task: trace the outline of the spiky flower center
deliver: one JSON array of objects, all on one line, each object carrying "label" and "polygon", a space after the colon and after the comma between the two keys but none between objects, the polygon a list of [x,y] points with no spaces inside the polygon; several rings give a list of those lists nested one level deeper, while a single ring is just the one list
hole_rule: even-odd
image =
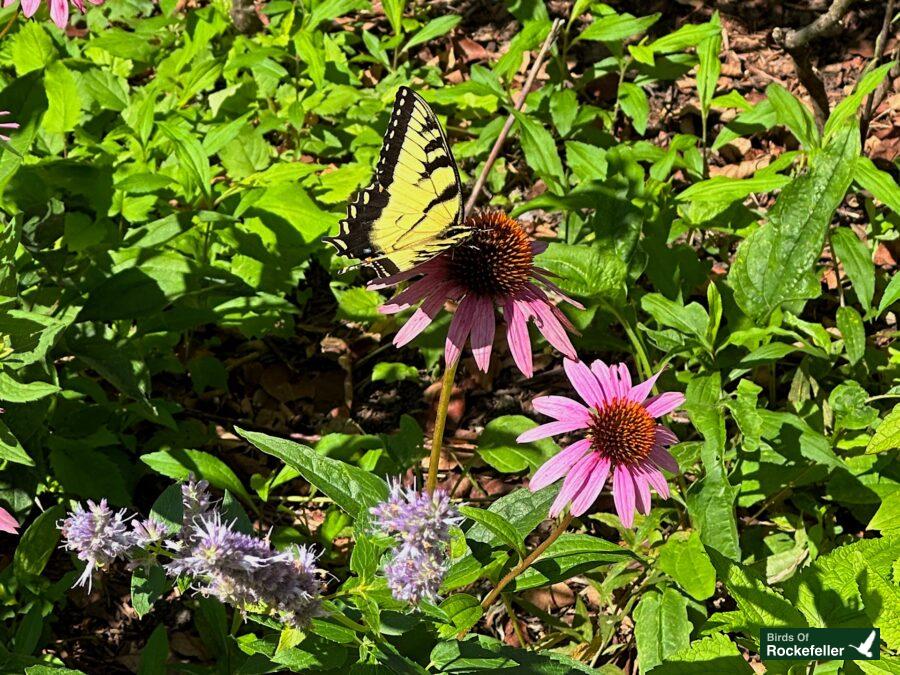
[{"label": "spiky flower center", "polygon": [[471,237],[453,250],[450,255],[449,271],[452,278],[469,292],[476,295],[493,297],[513,295],[521,291],[530,278],[533,267],[533,256],[530,239],[516,221],[499,211],[483,211],[469,217],[465,225],[473,231]]},{"label": "spiky flower center", "polygon": [[655,420],[640,403],[622,398],[618,398],[591,412],[591,422],[588,433],[594,451],[607,458],[615,465],[621,464],[632,465],[637,464],[646,459],[654,445],[656,426]]}]

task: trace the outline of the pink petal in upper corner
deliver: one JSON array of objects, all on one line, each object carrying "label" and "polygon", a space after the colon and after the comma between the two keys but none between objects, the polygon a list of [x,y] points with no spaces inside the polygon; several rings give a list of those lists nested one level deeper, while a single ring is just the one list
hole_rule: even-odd
[{"label": "pink petal in upper corner", "polygon": [[460,356],[471,331],[475,316],[475,299],[468,295],[458,306],[450,325],[445,343],[445,363],[450,364],[456,362]]},{"label": "pink petal in upper corner", "polygon": [[585,487],[572,502],[571,511],[573,515],[579,516],[589,509],[596,500],[606,481],[610,470],[610,461],[605,458],[600,458],[594,466]]},{"label": "pink petal in upper corner", "polygon": [[2,508],[0,508],[0,531],[6,532],[12,534],[18,534],[18,530],[19,524],[13,516],[9,512]]},{"label": "pink petal in upper corner", "polygon": [[49,0],[50,4],[50,14],[51,18],[60,29],[64,29],[67,25],[69,16],[69,7],[68,0]]},{"label": "pink petal in upper corner", "polygon": [[82,14],[84,13],[85,9],[83,0],[71,0],[72,2]]},{"label": "pink petal in upper corner", "polygon": [[507,341],[514,361],[521,372],[529,379],[533,374],[533,364],[531,346],[526,316],[520,309],[516,301],[508,298],[504,306],[504,316],[507,326]]},{"label": "pink petal in upper corner", "polygon": [[654,446],[649,453],[649,459],[660,468],[676,474],[680,471],[677,463],[673,456],[666,450],[660,446]]},{"label": "pink petal in upper corner", "polygon": [[579,419],[574,420],[556,421],[541,425],[520,434],[516,439],[517,443],[526,443],[573,431],[584,429],[586,425],[583,421]]},{"label": "pink petal in upper corner", "polygon": [[473,309],[474,321],[471,332],[471,341],[474,358],[479,369],[483,372],[488,371],[496,326],[496,321],[493,302],[490,298],[482,297],[475,297],[476,304]]},{"label": "pink petal in upper corner", "polygon": [[531,400],[535,411],[561,421],[579,419],[583,421],[586,427],[591,421],[590,411],[584,405],[567,397],[559,396],[542,396]]},{"label": "pink petal in upper corner", "polygon": [[439,257],[415,266],[411,269],[388,276],[372,280],[367,285],[368,290],[378,290],[392,286],[422,274],[434,273],[440,275],[442,280],[446,279],[446,274],[439,273],[446,269]]},{"label": "pink petal in upper corner", "polygon": [[[2,7],[7,7],[12,4],[16,0],[3,0]],[[0,112],[0,115],[4,114],[4,112]]]},{"label": "pink petal in upper corner", "polygon": [[21,0],[21,7],[23,14],[26,18],[30,18],[37,10],[40,5],[40,0]]},{"label": "pink petal in upper corner", "polygon": [[655,443],[664,447],[676,444],[679,442],[678,437],[668,428],[662,425],[657,425],[655,435]]},{"label": "pink petal in upper corner", "polygon": [[530,245],[531,247],[531,251],[533,255],[538,255],[542,253],[548,249],[549,243],[547,242],[537,240],[533,240]]},{"label": "pink petal in upper corner", "polygon": [[408,343],[421,333],[435,318],[443,306],[446,299],[442,288],[435,291],[414,313],[394,337],[393,344],[397,347],[401,347]]},{"label": "pink petal in upper corner", "polygon": [[663,371],[659,371],[648,379],[632,387],[627,397],[631,400],[639,403],[643,403],[649,395],[656,381]]},{"label": "pink petal in upper corner", "polygon": [[614,470],[613,485],[613,492],[615,508],[624,526],[628,528],[632,527],[635,505],[635,492],[634,485],[629,472],[623,465],[617,465]]},{"label": "pink petal in upper corner", "polygon": [[586,438],[575,442],[548,460],[538,468],[529,483],[529,489],[534,492],[551,484],[569,472],[590,448],[590,443]]},{"label": "pink petal in upper corner", "polygon": [[648,482],[657,492],[663,499],[668,499],[670,493],[668,483],[662,473],[656,467],[652,466],[647,463],[641,468]]},{"label": "pink petal in upper corner", "polygon": [[645,408],[650,415],[654,417],[659,417],[668,414],[684,403],[685,398],[684,394],[677,392],[665,392],[648,400],[644,405]]},{"label": "pink petal in upper corner", "polygon": [[598,381],[596,377],[584,362],[568,359],[564,359],[564,370],[573,387],[589,407],[598,407],[604,403],[604,397]]},{"label": "pink petal in upper corner", "polygon": [[551,506],[549,513],[550,517],[554,517],[560,514],[568,503],[574,499],[583,489],[592,469],[599,460],[599,456],[595,453],[587,453],[575,466],[566,477],[561,490],[555,501]]}]

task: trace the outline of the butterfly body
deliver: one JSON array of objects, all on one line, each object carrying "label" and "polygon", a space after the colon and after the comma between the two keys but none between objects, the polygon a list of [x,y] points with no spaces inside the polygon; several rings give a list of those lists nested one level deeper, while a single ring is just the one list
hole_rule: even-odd
[{"label": "butterfly body", "polygon": [[381,278],[404,271],[435,256],[468,236],[463,221],[462,195],[459,174],[444,132],[433,111],[420,96],[407,87],[399,87],[373,181],[348,204],[347,217],[340,222],[340,235],[325,238],[341,255],[359,259],[362,264],[370,265]]}]

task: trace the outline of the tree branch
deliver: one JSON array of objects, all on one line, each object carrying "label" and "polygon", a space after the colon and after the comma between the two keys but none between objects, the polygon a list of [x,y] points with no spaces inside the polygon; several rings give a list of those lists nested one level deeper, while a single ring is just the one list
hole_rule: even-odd
[{"label": "tree branch", "polygon": [[830,112],[830,107],[824,85],[821,79],[815,72],[810,62],[808,44],[812,40],[829,34],[837,27],[841,25],[841,21],[848,11],[854,0],[834,0],[827,11],[805,27],[795,30],[791,29],[775,28],[772,33],[773,40],[791,56],[800,81],[808,92],[812,100],[815,117],[819,130],[823,128]]}]

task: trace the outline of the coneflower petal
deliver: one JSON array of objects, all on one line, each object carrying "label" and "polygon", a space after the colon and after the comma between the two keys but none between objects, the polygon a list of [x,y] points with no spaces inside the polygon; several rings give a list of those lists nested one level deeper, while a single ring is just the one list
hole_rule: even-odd
[{"label": "coneflower petal", "polygon": [[507,339],[510,351],[514,361],[522,373],[528,378],[533,376],[533,363],[531,346],[526,315],[520,310],[517,301],[508,298],[504,306],[504,315],[507,325]]},{"label": "coneflower petal", "polygon": [[543,396],[532,399],[532,404],[536,412],[552,417],[557,420],[562,421],[574,420],[578,419],[583,421],[585,425],[590,424],[590,410],[580,403],[569,398],[561,396]]},{"label": "coneflower petal", "polygon": [[586,480],[599,458],[595,453],[589,453],[582,458],[569,473],[565,479],[559,494],[550,509],[549,516],[554,517],[560,514],[568,503],[572,501],[580,492],[583,488]]},{"label": "coneflower petal", "polygon": [[489,366],[496,324],[493,302],[488,298],[475,298],[474,321],[471,332],[471,340],[474,358],[480,370],[487,372]]},{"label": "coneflower petal", "polygon": [[610,468],[610,461],[606,458],[598,458],[589,476],[583,489],[573,501],[571,507],[572,515],[579,516],[589,509],[596,500],[600,493],[607,479]]},{"label": "coneflower petal", "polygon": [[583,362],[567,359],[564,362],[564,369],[574,389],[585,402],[588,406],[595,407],[602,405],[605,399],[596,376],[592,372]]},{"label": "coneflower petal", "polygon": [[676,392],[665,392],[648,400],[644,406],[649,414],[654,417],[661,417],[671,412],[684,403],[685,399],[684,393]]},{"label": "coneflower petal", "polygon": [[623,465],[617,465],[614,470],[613,485],[613,492],[615,508],[624,526],[630,528],[633,523],[633,517],[635,506],[635,488],[629,472]]},{"label": "coneflower petal", "polygon": [[467,296],[459,304],[451,322],[445,344],[445,361],[449,364],[457,361],[468,338],[475,320],[476,302],[471,296]]},{"label": "coneflower petal", "polygon": [[590,440],[583,439],[573,443],[543,464],[535,473],[529,482],[529,489],[533,492],[541,489],[551,484],[561,478],[577,464],[590,449]]}]

